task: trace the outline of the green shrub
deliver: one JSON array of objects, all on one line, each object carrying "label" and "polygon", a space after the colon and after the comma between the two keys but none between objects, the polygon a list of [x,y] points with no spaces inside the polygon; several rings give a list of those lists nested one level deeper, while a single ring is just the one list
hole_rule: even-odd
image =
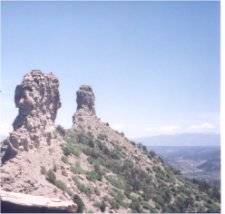
[{"label": "green shrub", "polygon": [[68,195],[72,197],[74,194],[72,190],[71,192],[71,190],[67,188],[66,191],[68,194]]},{"label": "green shrub", "polygon": [[85,186],[85,185],[80,183],[80,184],[77,185],[78,189],[82,192],[83,192],[87,195],[90,196],[92,193],[91,188],[87,186]]},{"label": "green shrub", "polygon": [[53,170],[49,169],[51,170],[48,170],[46,177],[46,178],[49,182],[53,184],[60,189],[64,191],[67,191],[67,187],[66,187],[65,183],[62,183],[64,182],[60,180],[56,180],[56,176]]},{"label": "green shrub", "polygon": [[75,194],[73,197],[73,200],[75,204],[77,204],[78,207],[77,212],[78,213],[82,213],[84,210],[85,206],[82,200],[79,196],[80,195]]},{"label": "green shrub", "polygon": [[71,171],[75,174],[83,174],[84,172],[84,171],[81,167],[79,162],[78,162],[74,165],[76,166],[71,166]]},{"label": "green shrub", "polygon": [[99,207],[101,211],[101,212],[105,212],[106,206],[106,204],[104,200],[102,200]]},{"label": "green shrub", "polygon": [[46,178],[50,183],[55,184],[56,178],[54,171],[50,169],[51,170],[48,170],[46,177]]},{"label": "green shrub", "polygon": [[115,149],[111,151],[110,154],[111,158],[114,159],[118,159],[122,158],[123,155],[121,151],[116,149]]},{"label": "green shrub", "polygon": [[96,159],[90,156],[90,157],[87,158],[88,162],[93,165],[105,166],[106,162],[105,160],[104,162],[104,159],[99,157]]},{"label": "green shrub", "polygon": [[90,181],[94,181],[99,180],[99,182],[102,178],[101,174],[95,171],[94,171],[87,172],[87,176],[86,174],[87,179],[92,180]]},{"label": "green shrub", "polygon": [[98,180],[101,181],[104,173],[103,172],[98,164],[95,164],[94,166],[94,170],[92,171],[87,172],[87,176],[86,174],[87,179],[92,180],[90,181],[94,181]]},{"label": "green shrub", "polygon": [[54,184],[56,185],[54,186],[56,186],[60,189],[64,191],[68,190],[67,189],[67,187],[64,182],[60,180],[56,180]]},{"label": "green shrub", "polygon": [[88,145],[92,147],[93,143],[93,135],[91,133],[88,135],[84,133],[80,133],[78,136],[78,141],[80,144],[84,144]]},{"label": "green shrub", "polygon": [[209,189],[211,190],[207,192],[209,192],[209,196],[216,199],[219,203],[220,201],[220,195],[219,188],[217,187],[213,187]]},{"label": "green shrub", "polygon": [[61,159],[64,163],[68,164],[68,159],[64,154],[61,158]]},{"label": "green shrub", "polygon": [[130,204],[130,208],[131,208],[133,213],[143,213],[143,211],[141,205],[141,200],[138,198],[137,198],[133,200],[132,201]]},{"label": "green shrub", "polygon": [[175,204],[175,208],[176,208],[178,212],[186,212],[186,210],[188,206],[187,200],[183,197],[178,196],[177,198],[176,196],[176,200],[174,204]]},{"label": "green shrub", "polygon": [[219,213],[220,211],[220,207],[216,204],[212,203],[214,204],[208,204],[208,212],[213,213]]},{"label": "green shrub", "polygon": [[153,186],[147,185],[143,187],[143,196],[142,194],[143,199],[147,201],[154,196],[155,192],[155,190],[151,187]]},{"label": "green shrub", "polygon": [[153,208],[150,208],[149,211],[151,213],[158,213],[157,209]]},{"label": "green shrub", "polygon": [[116,202],[118,204],[121,206],[124,206],[124,202],[123,202],[125,197],[123,193],[119,190],[114,188],[110,193],[113,198]]},{"label": "green shrub", "polygon": [[119,177],[110,175],[105,177],[107,178],[106,179],[114,186],[120,189],[125,189],[126,185],[126,182],[122,176]]},{"label": "green shrub", "polygon": [[163,214],[164,213],[173,213],[174,211],[174,209],[172,209],[168,206],[166,206],[162,207]]},{"label": "green shrub", "polygon": [[90,155],[95,158],[98,158],[99,156],[101,157],[105,155],[108,156],[110,156],[111,151],[110,151],[106,145],[106,143],[101,141],[98,138],[94,143],[94,148],[91,149],[91,153],[87,155]]},{"label": "green shrub", "polygon": [[65,156],[68,156],[72,154],[78,157],[79,157],[80,153],[80,151],[78,147],[79,146],[74,145],[76,144],[66,143],[68,144],[63,145],[62,149]]},{"label": "green shrub", "polygon": [[94,148],[95,145],[93,140],[89,140],[88,145],[89,147]]},{"label": "green shrub", "polygon": [[163,198],[162,197],[160,193],[158,194],[157,195],[157,191],[154,197],[154,199],[160,206],[164,206],[164,202],[165,203]]},{"label": "green shrub", "polygon": [[64,138],[65,141],[70,144],[76,144],[78,142],[78,138],[77,134],[75,130],[68,130],[66,133],[65,137]]},{"label": "green shrub", "polygon": [[59,134],[63,137],[65,137],[66,133],[66,131],[61,125],[57,125],[56,129]]},{"label": "green shrub", "polygon": [[92,194],[92,191],[90,187],[85,185],[79,181],[79,179],[75,177],[73,177],[73,179],[78,189],[82,192],[89,196]]},{"label": "green shrub", "polygon": [[141,204],[144,210],[145,209],[150,210],[152,208],[149,204],[148,202],[144,201],[142,201]]},{"label": "green shrub", "polygon": [[95,159],[97,159],[97,158],[102,156],[102,152],[98,149],[94,147],[95,148],[86,147],[82,147],[82,151],[88,156],[90,156]]}]

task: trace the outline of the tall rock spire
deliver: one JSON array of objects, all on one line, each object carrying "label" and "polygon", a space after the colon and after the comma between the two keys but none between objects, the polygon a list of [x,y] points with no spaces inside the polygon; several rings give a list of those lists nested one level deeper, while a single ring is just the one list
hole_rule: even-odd
[{"label": "tall rock spire", "polygon": [[[45,144],[50,144],[53,139],[56,138],[55,127],[54,122],[56,118],[58,108],[61,106],[58,88],[59,86],[59,80],[51,73],[46,75],[38,70],[34,70],[29,73],[25,75],[21,83],[16,87],[15,94],[15,102],[16,106],[19,110],[18,115],[13,123],[14,131],[10,135],[3,143],[7,148],[5,152],[5,159],[10,156],[14,155],[20,150],[28,150],[34,147],[38,147]],[[3,159],[4,162],[4,156]]]},{"label": "tall rock spire", "polygon": [[76,93],[77,97],[76,98],[77,105],[77,109],[74,115],[73,116],[73,124],[77,124],[78,122],[78,120],[83,120],[79,118],[88,117],[96,116],[95,105],[95,96],[91,86],[87,85],[81,85]]},{"label": "tall rock spire", "polygon": [[83,109],[84,110],[89,111],[89,113],[95,114],[95,96],[91,87],[87,85],[82,85],[76,93],[77,95],[76,101],[77,103],[77,110]]}]

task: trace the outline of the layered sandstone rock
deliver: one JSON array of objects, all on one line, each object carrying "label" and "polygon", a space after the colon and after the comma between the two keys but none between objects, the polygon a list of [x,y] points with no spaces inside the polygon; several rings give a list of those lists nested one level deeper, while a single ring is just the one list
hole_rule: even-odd
[{"label": "layered sandstone rock", "polygon": [[59,82],[57,78],[51,73],[46,75],[38,70],[34,70],[29,73],[25,75],[22,82],[16,87],[15,94],[15,102],[16,106],[19,110],[18,115],[13,123],[14,130],[7,139],[3,141],[2,146],[2,150],[5,150],[3,156],[3,162],[10,158],[14,156],[21,150],[25,150],[27,151],[35,147],[37,148],[42,145],[51,144],[55,140],[57,136],[54,123],[58,109],[61,105],[60,100],[58,86],[59,88]]}]

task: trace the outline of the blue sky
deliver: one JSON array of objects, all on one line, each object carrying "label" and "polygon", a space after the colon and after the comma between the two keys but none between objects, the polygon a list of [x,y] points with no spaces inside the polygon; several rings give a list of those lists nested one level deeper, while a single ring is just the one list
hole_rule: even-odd
[{"label": "blue sky", "polygon": [[98,116],[115,128],[123,131],[130,137],[137,137],[161,134],[171,134],[185,132],[218,132],[219,116],[220,75],[219,46],[219,2],[2,2],[2,51],[1,94],[1,115],[0,134],[6,134],[10,129],[12,123],[17,113],[13,99],[16,85],[21,82],[23,75],[33,69],[39,69],[46,73],[52,72],[60,79],[60,91],[62,106],[58,113],[56,122],[68,128],[72,125],[72,116],[76,109],[75,92],[81,84],[89,84],[93,87],[96,97],[96,107]]}]

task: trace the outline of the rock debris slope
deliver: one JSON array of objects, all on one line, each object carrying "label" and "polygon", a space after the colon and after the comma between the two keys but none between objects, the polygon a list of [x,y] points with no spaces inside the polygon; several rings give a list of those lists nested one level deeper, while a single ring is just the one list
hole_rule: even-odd
[{"label": "rock debris slope", "polygon": [[[26,75],[19,89],[16,90],[16,104],[18,99],[23,104],[17,105],[24,112],[18,121],[14,132],[22,133],[26,140],[21,137],[13,141],[11,136],[3,143],[5,161],[1,167],[2,181],[1,186],[4,191],[11,191],[46,197],[58,198],[62,200],[73,200],[77,207],[77,212],[97,212],[124,213],[133,212],[137,213],[144,212],[152,213],[169,212],[219,212],[220,208],[219,192],[212,187],[185,179],[179,172],[168,166],[153,152],[147,150],[145,146],[131,141],[121,133],[112,129],[109,124],[101,121],[96,114],[95,105],[95,97],[92,87],[83,84],[76,93],[77,109],[72,118],[73,124],[71,129],[67,130],[60,126],[55,127],[54,122],[60,104],[58,92],[58,81],[51,75],[46,75],[36,71]],[[27,123],[28,118],[36,123],[30,127],[36,127],[38,136],[33,139],[34,130],[28,128]],[[27,76],[32,79],[27,90],[24,83]],[[42,77],[43,81],[36,82],[36,76]],[[38,103],[32,101],[37,97]],[[25,92],[20,95],[20,90]]]}]

